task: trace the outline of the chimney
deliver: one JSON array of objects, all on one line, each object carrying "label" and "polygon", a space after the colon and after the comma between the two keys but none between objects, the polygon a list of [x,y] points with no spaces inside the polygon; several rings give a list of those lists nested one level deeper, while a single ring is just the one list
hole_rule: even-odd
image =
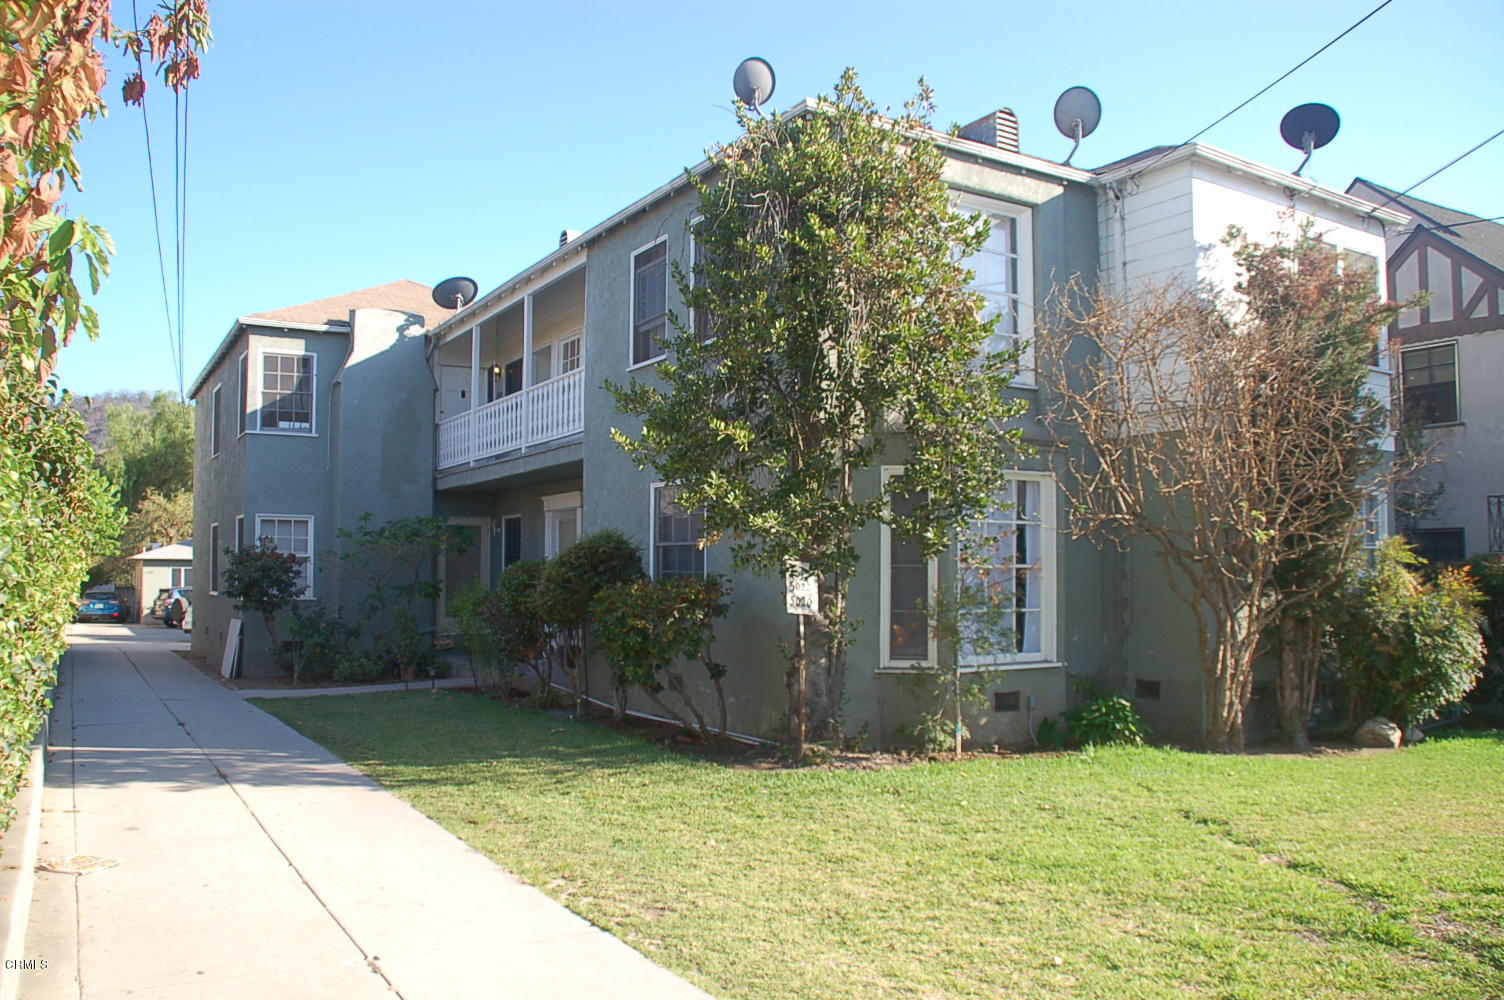
[{"label": "chimney", "polygon": [[1018,119],[1011,109],[1002,108],[988,114],[962,128],[959,133],[962,138],[987,144],[1015,153],[1020,152]]},{"label": "chimney", "polygon": [[561,231],[559,239],[559,247],[563,247],[577,238],[582,234],[577,230],[565,229]]}]

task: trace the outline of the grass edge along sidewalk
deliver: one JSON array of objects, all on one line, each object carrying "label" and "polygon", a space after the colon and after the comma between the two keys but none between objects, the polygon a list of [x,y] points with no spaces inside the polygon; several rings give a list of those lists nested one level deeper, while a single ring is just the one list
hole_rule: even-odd
[{"label": "grass edge along sidewalk", "polygon": [[741,769],[663,750],[633,733],[445,692],[278,700],[261,706],[332,750],[502,865],[720,998],[1028,997],[1413,998],[1472,1000],[1504,991],[1504,733],[1467,733],[1397,752],[1359,755],[1229,757],[1135,747],[862,771]]}]

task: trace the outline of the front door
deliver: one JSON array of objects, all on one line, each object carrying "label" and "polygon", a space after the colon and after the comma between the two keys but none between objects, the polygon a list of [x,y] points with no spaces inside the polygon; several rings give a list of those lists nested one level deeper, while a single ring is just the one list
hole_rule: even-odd
[{"label": "front door", "polygon": [[450,530],[460,542],[463,550],[445,552],[439,559],[439,574],[441,587],[440,606],[440,620],[445,631],[456,632],[460,626],[451,609],[452,603],[468,589],[476,585],[489,586],[489,552],[490,544],[489,521],[484,519],[456,519],[450,520]]}]

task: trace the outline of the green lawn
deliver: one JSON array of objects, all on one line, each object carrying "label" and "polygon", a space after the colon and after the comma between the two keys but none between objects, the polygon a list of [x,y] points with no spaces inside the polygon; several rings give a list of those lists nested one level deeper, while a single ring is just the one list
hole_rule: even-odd
[{"label": "green lawn", "polygon": [[1206,756],[1151,749],[933,764],[877,771],[739,770],[663,751],[635,736],[461,695],[428,692],[264,701],[259,704],[354,764],[498,862],[719,997],[726,998],[1264,998],[1504,998],[1504,734],[1458,735],[1399,752],[1306,758]]}]

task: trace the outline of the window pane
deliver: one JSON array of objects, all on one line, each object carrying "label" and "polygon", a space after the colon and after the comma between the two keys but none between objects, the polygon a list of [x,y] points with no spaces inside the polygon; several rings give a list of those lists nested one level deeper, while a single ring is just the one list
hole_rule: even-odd
[{"label": "window pane", "polygon": [[653,489],[654,523],[654,575],[658,578],[681,576],[703,576],[705,572],[705,553],[699,543],[703,533],[703,513],[700,509],[686,510],[677,502],[678,488],[660,486]]}]

